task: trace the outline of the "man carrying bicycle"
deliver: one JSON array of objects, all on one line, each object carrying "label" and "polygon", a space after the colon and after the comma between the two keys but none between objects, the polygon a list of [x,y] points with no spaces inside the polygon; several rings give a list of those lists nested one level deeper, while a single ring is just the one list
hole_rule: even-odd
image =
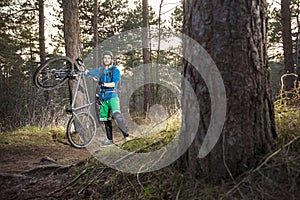
[{"label": "man carrying bicycle", "polygon": [[87,71],[86,73],[98,78],[100,87],[100,93],[97,95],[100,101],[100,116],[99,120],[104,122],[107,138],[102,147],[114,145],[113,139],[112,128],[112,118],[115,119],[126,141],[130,141],[129,135],[125,126],[123,118],[121,114],[120,107],[119,99],[117,91],[117,87],[121,77],[119,69],[114,65],[113,54],[111,51],[104,51],[102,56],[104,67],[100,67],[92,70]]}]

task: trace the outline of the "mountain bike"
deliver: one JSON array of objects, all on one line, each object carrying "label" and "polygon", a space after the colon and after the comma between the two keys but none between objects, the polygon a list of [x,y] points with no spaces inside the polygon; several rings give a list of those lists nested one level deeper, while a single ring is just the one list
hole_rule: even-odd
[{"label": "mountain bike", "polygon": [[[73,147],[79,148],[83,148],[89,145],[92,141],[96,133],[96,122],[91,112],[92,105],[95,105],[95,102],[91,102],[87,85],[85,70],[79,70],[79,65],[81,69],[85,69],[84,63],[81,59],[77,59],[74,63],[70,58],[63,56],[59,57],[55,57],[48,60],[39,66],[35,72],[33,78],[34,84],[39,88],[45,90],[49,90],[57,88],[64,84],[67,80],[71,79],[75,81],[75,90],[73,93],[72,98],[71,105],[67,107],[66,112],[72,114],[72,116],[68,122],[67,127],[66,133],[68,140]],[[84,93],[84,97],[83,101],[86,103],[81,103],[78,106],[79,95],[78,95],[80,88],[83,95]],[[91,77],[95,80],[98,80],[94,77]],[[81,96],[81,102],[82,100],[82,94]]]}]

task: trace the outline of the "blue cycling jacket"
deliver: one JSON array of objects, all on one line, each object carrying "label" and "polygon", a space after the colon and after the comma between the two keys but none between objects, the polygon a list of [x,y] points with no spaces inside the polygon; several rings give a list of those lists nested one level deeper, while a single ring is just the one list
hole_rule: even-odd
[{"label": "blue cycling jacket", "polygon": [[[114,65],[107,69],[104,69],[102,76],[100,78],[100,73],[102,69],[102,67],[96,68],[88,71],[88,74],[93,75],[91,76],[97,77],[100,82],[105,83],[109,83],[113,82],[115,83],[115,87],[114,88],[110,88],[102,86],[101,85],[99,94],[102,100],[108,100],[115,97],[118,97],[117,88],[118,88],[118,84],[120,80],[121,76],[119,69],[115,66]],[[112,79],[110,76],[111,76],[110,74],[112,69],[113,69],[112,75]]]}]

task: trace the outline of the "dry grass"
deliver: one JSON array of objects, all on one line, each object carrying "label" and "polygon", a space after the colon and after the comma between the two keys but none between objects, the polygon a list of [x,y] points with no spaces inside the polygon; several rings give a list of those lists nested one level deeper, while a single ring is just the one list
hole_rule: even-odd
[{"label": "dry grass", "polygon": [[[94,158],[84,161],[69,174],[69,182],[65,180],[66,187],[51,194],[50,197],[56,198],[69,199],[78,196],[74,199],[178,199],[199,199],[203,200],[226,199],[250,199],[283,200],[300,199],[300,110],[299,103],[300,101],[295,94],[293,98],[289,103],[286,99],[275,102],[275,116],[278,135],[273,151],[264,156],[256,167],[236,178],[235,182],[227,181],[219,185],[212,185],[205,183],[201,180],[195,179],[192,175],[178,171],[174,166],[170,166],[155,172],[139,174],[128,174],[108,168],[100,163]],[[179,125],[175,123],[154,137],[139,139],[136,138],[133,142],[125,144],[122,148],[133,151],[146,147],[150,144],[156,141],[162,141],[148,148],[144,148],[144,152],[152,151],[161,147],[177,136]],[[7,134],[20,134],[20,140],[15,143],[21,143],[22,139],[21,135],[36,137],[40,131],[46,131],[33,128],[21,129],[15,133],[4,133]],[[48,130],[50,136],[52,131],[59,133],[59,130],[52,130]],[[5,135],[1,139],[0,144],[6,139]]]},{"label": "dry grass", "polygon": [[[127,174],[110,169],[108,169],[100,176],[81,194],[83,198],[106,199],[201,199],[205,200],[222,199],[258,199],[287,200],[300,198],[300,123],[300,108],[295,104],[282,104],[279,100],[275,104],[275,114],[278,136],[273,151],[263,157],[256,167],[237,178],[235,183],[229,181],[219,185],[210,185],[196,179],[191,175],[182,173],[172,166],[163,169],[159,171],[137,175]],[[88,160],[93,164],[87,164],[95,166],[100,165],[82,181],[86,183],[97,173],[97,169],[104,167],[95,160]],[[139,148],[148,144],[154,141],[153,138],[148,141],[143,139],[136,146],[128,144],[127,148],[131,150]],[[161,139],[167,141],[168,135],[161,134]],[[292,102],[297,102],[295,98]],[[78,189],[80,188],[77,184]]]},{"label": "dry grass", "polygon": [[29,126],[27,127],[21,128],[16,130],[3,132],[0,136],[0,147],[15,146],[39,145],[41,145],[49,143],[53,141],[51,140],[65,140],[65,132],[64,128],[58,127],[46,127],[44,128]]}]

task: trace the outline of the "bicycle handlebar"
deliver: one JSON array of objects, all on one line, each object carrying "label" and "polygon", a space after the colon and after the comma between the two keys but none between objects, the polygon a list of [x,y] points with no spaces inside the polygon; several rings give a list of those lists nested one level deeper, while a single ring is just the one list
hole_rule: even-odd
[{"label": "bicycle handlebar", "polygon": [[[95,81],[97,82],[99,81],[97,77],[90,74],[89,75],[89,71],[85,68],[85,65],[82,59],[78,58],[76,60],[75,68],[77,72],[79,72],[84,73],[84,74],[89,76],[90,77]],[[78,68],[80,67],[77,66],[79,66],[83,68],[82,70]]]}]

